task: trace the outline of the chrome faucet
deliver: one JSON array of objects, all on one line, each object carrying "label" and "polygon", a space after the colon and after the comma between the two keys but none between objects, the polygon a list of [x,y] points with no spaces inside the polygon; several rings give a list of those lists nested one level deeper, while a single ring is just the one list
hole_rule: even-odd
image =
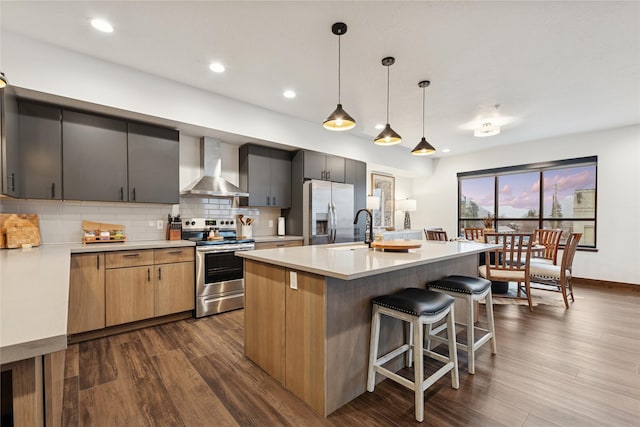
[{"label": "chrome faucet", "polygon": [[370,210],[363,208],[357,211],[355,215],[354,221],[354,225],[357,224],[358,220],[359,214],[364,211],[368,217],[369,233],[368,231],[369,241],[367,238],[367,233],[365,233],[364,243],[368,244],[369,247],[371,247],[372,240],[373,236],[373,220],[372,215]]}]

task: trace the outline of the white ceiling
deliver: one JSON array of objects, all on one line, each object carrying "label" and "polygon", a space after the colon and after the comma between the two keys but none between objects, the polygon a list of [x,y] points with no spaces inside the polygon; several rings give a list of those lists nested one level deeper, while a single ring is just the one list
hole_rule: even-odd
[{"label": "white ceiling", "polygon": [[[640,2],[517,1],[473,2],[435,1],[339,1],[226,2],[216,1],[1,1],[0,6],[1,28],[99,58],[164,77],[299,118],[320,124],[337,104],[337,58],[338,38],[329,30],[334,22],[342,21],[348,24],[348,32],[342,38],[342,105],[358,121],[351,133],[371,140],[378,132],[373,125],[385,122],[387,72],[380,62],[384,56],[394,56],[397,62],[390,69],[390,123],[403,137],[403,145],[410,150],[422,137],[422,90],[416,84],[421,80],[432,80],[426,91],[426,137],[438,150],[438,157],[446,147],[454,155],[503,144],[511,144],[553,136],[640,123]],[[502,123],[502,134],[487,138],[473,138],[473,128],[488,119]],[[91,28],[88,20],[97,16],[109,20],[116,30],[111,34],[99,33]],[[207,69],[210,61],[223,61],[228,71],[216,75]],[[286,99],[281,95],[286,88],[297,91],[296,99]]]}]

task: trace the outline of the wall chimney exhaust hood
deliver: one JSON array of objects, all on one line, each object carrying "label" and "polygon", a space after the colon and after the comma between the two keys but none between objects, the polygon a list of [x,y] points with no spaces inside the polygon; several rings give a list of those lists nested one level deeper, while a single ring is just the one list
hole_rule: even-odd
[{"label": "wall chimney exhaust hood", "polygon": [[208,137],[202,137],[200,143],[200,160],[204,175],[193,182],[181,191],[181,196],[196,197],[217,197],[221,198],[236,197],[249,197],[248,193],[242,191],[236,186],[221,177],[221,162],[220,143],[218,140]]}]

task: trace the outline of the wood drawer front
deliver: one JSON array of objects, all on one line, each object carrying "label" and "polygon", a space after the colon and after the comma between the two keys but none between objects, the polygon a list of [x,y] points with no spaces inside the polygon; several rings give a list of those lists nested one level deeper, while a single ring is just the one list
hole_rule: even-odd
[{"label": "wood drawer front", "polygon": [[180,262],[189,262],[194,261],[195,257],[195,251],[193,247],[183,247],[181,248],[174,248],[158,249],[154,249],[154,260],[155,264],[162,264]]},{"label": "wood drawer front", "polygon": [[255,243],[255,249],[263,249],[276,248],[287,247],[302,246],[302,240],[290,240],[286,241],[282,241],[266,242]]},{"label": "wood drawer front", "polygon": [[106,252],[106,268],[108,269],[149,265],[153,264],[154,257],[153,256],[153,249],[147,250],[138,250],[120,251]]}]

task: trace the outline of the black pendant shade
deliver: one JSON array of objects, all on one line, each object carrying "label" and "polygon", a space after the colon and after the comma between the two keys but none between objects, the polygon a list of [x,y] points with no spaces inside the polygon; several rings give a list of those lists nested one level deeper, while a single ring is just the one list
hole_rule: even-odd
[{"label": "black pendant shade", "polygon": [[5,73],[0,72],[0,88],[3,88],[7,86],[7,80],[4,74]]},{"label": "black pendant shade", "polygon": [[347,24],[340,22],[332,24],[332,33],[338,36],[338,102],[337,107],[322,124],[325,129],[336,131],[342,131],[352,129],[356,124],[355,120],[347,113],[343,109],[340,99],[341,84],[340,73],[341,60],[340,51],[340,36],[346,33],[347,29]]},{"label": "black pendant shade", "polygon": [[423,135],[421,140],[411,152],[412,155],[422,156],[431,154],[437,151],[426,139],[424,135],[425,133],[425,88],[430,85],[430,81],[426,80],[418,83],[418,86],[423,89]]},{"label": "black pendant shade", "polygon": [[391,57],[386,57],[382,59],[382,65],[387,67],[387,122],[385,127],[380,133],[374,140],[375,144],[380,145],[394,145],[399,143],[402,141],[401,136],[390,127],[389,120],[389,67],[395,63],[395,58]]}]

